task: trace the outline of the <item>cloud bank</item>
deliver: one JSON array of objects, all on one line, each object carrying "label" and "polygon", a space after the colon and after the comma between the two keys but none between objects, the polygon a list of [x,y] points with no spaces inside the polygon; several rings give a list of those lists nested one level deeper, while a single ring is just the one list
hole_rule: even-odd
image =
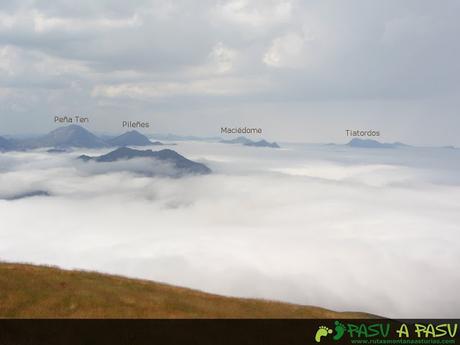
[{"label": "cloud bank", "polygon": [[175,148],[189,158],[204,162],[214,170],[212,175],[175,179],[140,176],[116,169],[101,174],[83,170],[74,158],[83,153],[95,155],[103,151],[76,151],[70,154],[52,155],[39,151],[27,153],[7,153],[0,155],[0,196],[40,189],[50,192],[51,197],[39,197],[10,201],[0,200],[0,258],[4,260],[54,264],[64,267],[91,269],[166,282],[226,295],[265,298],[315,305],[338,310],[359,310],[392,317],[455,317],[460,307],[457,294],[460,285],[459,262],[460,187],[458,150],[426,149],[365,150],[328,146],[290,146],[277,150],[205,143],[182,142]]}]

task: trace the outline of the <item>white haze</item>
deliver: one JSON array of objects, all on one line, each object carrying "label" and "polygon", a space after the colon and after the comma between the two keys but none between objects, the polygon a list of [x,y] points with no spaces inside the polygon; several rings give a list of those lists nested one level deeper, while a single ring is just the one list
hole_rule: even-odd
[{"label": "white haze", "polygon": [[108,151],[81,151],[62,154],[50,154],[43,151],[0,154],[0,198],[40,190],[49,192],[52,196],[28,198],[12,201],[0,200],[0,260],[58,265],[62,267],[88,269],[156,280],[226,295],[265,298],[320,306],[337,310],[358,310],[391,317],[455,317],[459,315],[460,263],[460,151],[451,149],[424,149],[372,150],[316,145],[292,145],[279,150],[219,144],[184,142],[173,148],[192,159],[205,163],[214,171],[213,175],[188,177],[179,179],[140,176],[103,164],[105,171],[95,171],[75,159],[80,154],[100,154]]}]

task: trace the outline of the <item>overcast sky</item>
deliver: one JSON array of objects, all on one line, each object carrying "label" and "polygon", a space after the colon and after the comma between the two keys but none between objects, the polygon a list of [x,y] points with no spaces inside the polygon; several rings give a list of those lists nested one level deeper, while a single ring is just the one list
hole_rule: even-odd
[{"label": "overcast sky", "polygon": [[460,73],[459,67],[460,1],[382,1],[212,0],[138,0],[82,0],[78,2],[67,0],[2,0],[0,4],[0,134],[45,132],[55,127],[54,115],[89,115],[91,130],[121,132],[121,120],[150,121],[153,132],[168,132],[197,135],[220,135],[220,126],[254,126],[263,128],[264,137],[275,140],[314,142],[346,142],[345,129],[373,129],[382,131],[381,140],[398,140],[414,144],[445,145],[460,145],[459,87]]}]

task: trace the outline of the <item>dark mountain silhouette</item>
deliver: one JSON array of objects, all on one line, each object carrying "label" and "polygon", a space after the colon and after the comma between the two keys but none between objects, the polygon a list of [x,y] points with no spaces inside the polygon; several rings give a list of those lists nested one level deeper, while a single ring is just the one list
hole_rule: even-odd
[{"label": "dark mountain silhouette", "polygon": [[404,147],[408,147],[410,146],[399,142],[391,143],[382,143],[375,140],[367,139],[363,139],[353,138],[347,145],[351,147],[358,148],[384,148],[388,149]]},{"label": "dark mountain silhouette", "polygon": [[121,146],[119,147],[128,146],[140,146],[159,145],[163,144],[159,142],[151,142],[148,138],[137,131],[133,130],[125,133],[117,137],[108,140],[108,143],[113,146]]},{"label": "dark mountain silhouette", "polygon": [[137,150],[125,147],[121,147],[107,154],[95,157],[83,155],[78,158],[84,161],[107,162],[114,162],[122,160],[128,160],[136,158],[143,158],[154,159],[172,164],[176,171],[176,175],[193,174],[208,174],[212,171],[208,167],[203,164],[192,161],[172,150],[166,149],[158,151],[146,150]]},{"label": "dark mountain silhouette", "polygon": [[25,148],[52,147],[61,148],[77,147],[86,148],[97,148],[106,147],[107,145],[104,141],[82,127],[77,125],[70,125],[68,126],[58,128],[52,131],[43,137],[35,139],[29,139],[22,142],[21,145]]},{"label": "dark mountain silhouette", "polygon": [[223,140],[219,141],[222,143],[231,144],[241,144],[246,146],[263,147],[279,148],[280,146],[275,142],[271,143],[265,140],[255,141],[253,141],[245,137],[241,136],[240,137],[230,140]]},{"label": "dark mountain silhouette", "polygon": [[0,152],[3,151],[7,151],[15,149],[16,145],[10,140],[7,139],[3,137],[0,137]]}]

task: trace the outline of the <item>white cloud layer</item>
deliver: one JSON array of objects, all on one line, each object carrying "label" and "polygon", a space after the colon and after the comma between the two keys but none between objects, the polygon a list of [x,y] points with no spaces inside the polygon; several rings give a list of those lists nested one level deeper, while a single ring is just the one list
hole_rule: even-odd
[{"label": "white cloud layer", "polygon": [[175,147],[180,153],[210,165],[214,174],[177,179],[143,177],[119,170],[93,175],[73,159],[83,152],[53,155],[42,152],[0,154],[0,197],[38,190],[48,191],[52,196],[0,202],[0,259],[51,264],[65,267],[91,269],[156,280],[228,295],[268,298],[341,310],[359,310],[391,317],[456,317],[460,306],[457,296],[460,285],[460,232],[460,187],[458,150],[438,149],[364,150],[329,146],[295,145],[278,150],[218,144],[184,142]]}]

